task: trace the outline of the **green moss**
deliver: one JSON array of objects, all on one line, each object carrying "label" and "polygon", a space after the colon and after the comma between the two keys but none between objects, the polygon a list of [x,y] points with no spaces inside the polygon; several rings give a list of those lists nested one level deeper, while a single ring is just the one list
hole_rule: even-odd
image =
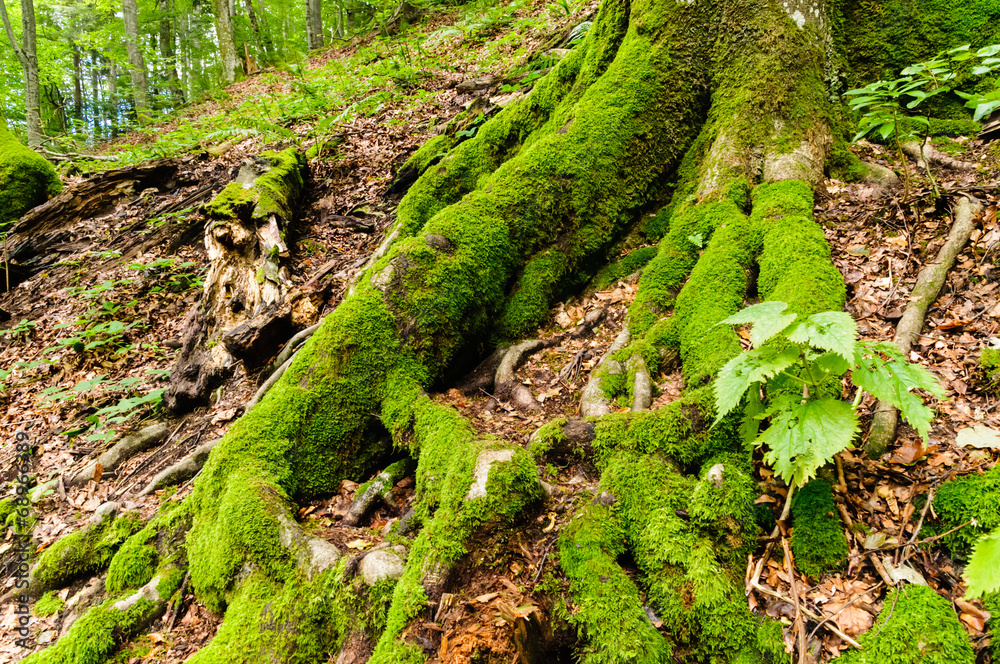
[{"label": "green moss", "polygon": [[[115,600],[111,599],[90,609],[72,625],[69,632],[50,647],[23,659],[24,664],[102,664],[108,661],[119,646],[147,626],[163,607],[162,603],[154,603],[146,599],[140,599],[130,608],[124,611],[114,608]],[[162,598],[168,597],[179,589],[183,574],[174,573],[162,576],[156,590]]]},{"label": "green moss", "polygon": [[43,618],[50,616],[63,611],[66,605],[64,601],[54,592],[51,591],[44,594],[34,605],[33,611],[36,616]]},{"label": "green moss", "polygon": [[926,586],[907,585],[898,590],[890,591],[883,603],[883,608],[873,628],[859,639],[863,649],[850,651],[842,657],[843,664],[910,664],[916,662],[923,664],[972,664],[976,659],[966,631],[952,609],[951,603]]},{"label": "green moss", "polygon": [[550,450],[556,445],[567,440],[563,428],[567,422],[567,418],[557,418],[547,423],[537,430],[532,436],[528,447],[528,451],[536,460],[541,461]]},{"label": "green moss", "polygon": [[581,662],[597,664],[613,664],[631,662],[672,662],[670,645],[652,624],[645,613],[639,592],[633,581],[622,571],[617,559],[624,554],[624,533],[606,506],[591,505],[578,511],[559,538],[559,559],[562,569],[570,581],[570,590],[574,607],[570,620],[586,644],[577,651]]},{"label": "green moss", "polygon": [[824,232],[812,217],[813,197],[811,188],[803,181],[787,180],[782,182],[763,184],[756,188],[753,195],[754,204],[751,219],[755,237],[760,237],[761,247],[759,263],[758,291],[762,299],[787,302],[790,310],[804,316],[824,311],[841,311],[846,298],[846,290],[841,273],[832,263]]},{"label": "green moss", "polygon": [[[751,614],[745,602],[742,580],[747,555],[756,545],[757,527],[752,504],[758,492],[754,481],[743,468],[746,463],[722,456],[711,461],[723,463],[721,481],[708,478],[709,464],[705,464],[700,479],[681,474],[674,464],[658,456],[620,452],[611,456],[602,465],[601,486],[618,498],[613,510],[621,520],[627,542],[647,584],[649,600],[672,637],[676,655],[685,661],[731,661],[742,654],[762,662],[784,657],[782,646],[774,651],[773,629]],[[762,652],[761,644],[771,644]]]},{"label": "green moss", "polygon": [[996,396],[1000,396],[1000,349],[985,348],[982,352],[979,358],[977,376],[984,390]]},{"label": "green moss", "polygon": [[643,247],[634,250],[625,256],[611,263],[599,271],[588,284],[588,289],[597,290],[602,290],[610,287],[620,280],[639,271],[657,255],[658,247]]},{"label": "green moss", "polygon": [[136,544],[130,539],[118,552],[112,560],[110,564],[106,581],[106,587],[109,593],[117,594],[127,589],[139,588],[152,579],[157,569],[158,555],[154,546]]},{"label": "green moss", "polygon": [[984,606],[987,612],[991,613],[991,618],[987,623],[991,636],[991,650],[993,662],[1000,662],[1000,629],[997,628],[1000,623],[1000,592],[995,592],[986,595],[984,598]]},{"label": "green moss", "polygon": [[310,662],[325,661],[336,652],[350,629],[349,603],[352,599],[349,589],[342,581],[343,567],[343,563],[308,582],[296,576],[278,584],[257,571],[242,583],[234,595],[224,621],[215,637],[189,660],[193,664],[235,663],[273,661]]},{"label": "green moss", "polygon": [[19,219],[26,212],[62,191],[62,185],[52,165],[37,153],[20,143],[16,136],[8,130],[4,123],[0,123],[0,231],[9,223]]},{"label": "green moss", "polygon": [[831,177],[850,182],[862,182],[869,176],[869,170],[865,165],[850,149],[846,141],[839,137],[834,140],[831,149],[831,153],[826,165],[828,173]]},{"label": "green moss", "polygon": [[933,505],[934,511],[941,522],[925,529],[942,533],[955,528],[959,529],[945,536],[940,540],[959,556],[969,555],[973,543],[981,536],[990,532],[1000,525],[1000,465],[981,475],[971,475],[950,481],[941,486],[934,498]]},{"label": "green moss", "polygon": [[826,572],[844,568],[849,553],[848,546],[834,503],[830,483],[822,480],[813,480],[800,489],[793,498],[792,513],[794,528],[791,543],[797,569],[814,578]]},{"label": "green moss", "polygon": [[269,151],[262,153],[261,157],[270,161],[270,170],[257,177],[252,186],[247,187],[237,182],[231,182],[205,206],[204,211],[211,218],[220,220],[242,218],[266,219],[270,214],[276,214],[285,220],[291,220],[304,187],[304,175],[306,168],[306,157],[295,148],[289,148],[279,153]]},{"label": "green moss", "polygon": [[76,579],[103,569],[111,560],[118,547],[131,535],[141,529],[142,525],[138,514],[125,513],[113,518],[106,518],[100,525],[87,527],[76,531],[62,538],[42,553],[36,566],[32,571],[33,580],[39,584],[37,588],[46,590],[64,586]]}]

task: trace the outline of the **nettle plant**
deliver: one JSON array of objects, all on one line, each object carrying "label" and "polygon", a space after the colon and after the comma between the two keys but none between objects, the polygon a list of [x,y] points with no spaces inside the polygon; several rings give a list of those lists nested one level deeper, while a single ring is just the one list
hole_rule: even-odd
[{"label": "nettle plant", "polygon": [[[719,323],[731,325],[750,324],[749,339],[753,346],[724,365],[715,382],[717,411],[716,424],[744,403],[741,434],[745,441],[765,449],[764,459],[792,491],[807,482],[838,453],[851,448],[859,428],[857,407],[865,391],[900,410],[901,414],[926,440],[934,413],[913,390],[920,389],[942,400],[946,394],[934,376],[923,367],[908,362],[895,346],[886,342],[858,341],[855,320],[844,312],[823,312],[804,318],[785,312],[787,305],[782,302],[764,302],[746,308]],[[857,391],[852,404],[830,393],[841,393],[841,380],[847,372]],[[769,422],[761,434],[762,421]]]}]

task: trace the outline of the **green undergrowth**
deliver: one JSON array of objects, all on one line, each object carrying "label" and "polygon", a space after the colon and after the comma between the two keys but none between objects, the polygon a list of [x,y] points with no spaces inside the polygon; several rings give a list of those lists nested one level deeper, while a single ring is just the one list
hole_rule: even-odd
[{"label": "green undergrowth", "polygon": [[923,537],[958,529],[954,532],[943,536],[941,540],[953,553],[963,557],[969,554],[974,543],[982,536],[1000,526],[1000,465],[981,475],[968,475],[948,482],[941,486],[934,498],[933,504],[934,512],[939,518],[939,523],[925,525]]},{"label": "green undergrowth", "polygon": [[1000,662],[1000,628],[997,627],[1000,625],[1000,592],[996,592],[985,595],[984,599],[984,608],[990,613],[991,617],[987,624],[991,637],[991,653],[994,662]]},{"label": "green undergrowth", "polygon": [[40,155],[22,144],[13,133],[9,131],[4,123],[0,120],[0,231],[4,230],[7,225],[18,220],[26,212],[62,191],[62,184],[52,165]]},{"label": "green undergrowth", "polygon": [[833,499],[830,483],[823,480],[813,480],[801,488],[794,496],[791,510],[794,526],[791,543],[797,568],[810,577],[816,578],[824,573],[843,568],[847,560],[849,552],[847,542]]},{"label": "green undergrowth", "polygon": [[859,638],[862,650],[850,650],[841,657],[843,664],[911,664],[917,662],[924,664],[973,664],[975,657],[967,632],[955,614],[950,602],[928,587],[920,585],[906,585],[890,592],[883,601],[883,608],[874,627]]}]

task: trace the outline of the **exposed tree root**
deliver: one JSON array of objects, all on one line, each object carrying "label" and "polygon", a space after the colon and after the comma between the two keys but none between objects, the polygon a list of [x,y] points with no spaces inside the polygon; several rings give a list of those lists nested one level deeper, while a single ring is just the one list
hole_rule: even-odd
[{"label": "exposed tree root", "polygon": [[200,471],[207,459],[210,452],[218,444],[219,438],[205,443],[199,446],[186,457],[157,474],[137,495],[144,496],[158,489],[183,482],[193,477]]},{"label": "exposed tree root", "polygon": [[956,170],[975,170],[978,165],[973,162],[966,162],[952,158],[938,150],[927,140],[922,144],[917,141],[909,141],[902,144],[903,151],[917,162],[918,168],[926,168],[927,164],[938,164]]},{"label": "exposed tree root", "polygon": [[91,463],[63,479],[68,486],[81,485],[91,480],[99,480],[102,473],[116,470],[124,462],[134,456],[151,448],[167,438],[171,431],[170,427],[167,423],[161,422],[146,427],[134,433],[124,436],[121,440]]},{"label": "exposed tree root", "polygon": [[[926,312],[936,299],[957,256],[968,241],[974,227],[974,218],[979,209],[979,204],[963,196],[955,203],[954,220],[945,243],[934,260],[922,269],[912,290],[908,305],[897,326],[893,342],[903,355],[907,357],[923,326]],[[898,422],[898,411],[893,407],[880,401],[875,406],[868,437],[864,445],[864,450],[869,457],[876,459],[882,456],[891,442],[895,439]]]}]

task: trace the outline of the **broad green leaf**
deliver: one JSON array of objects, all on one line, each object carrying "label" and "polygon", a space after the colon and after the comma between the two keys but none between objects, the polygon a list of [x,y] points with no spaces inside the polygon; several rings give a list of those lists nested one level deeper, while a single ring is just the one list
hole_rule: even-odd
[{"label": "broad green leaf", "polygon": [[895,128],[895,124],[890,122],[882,124],[878,129],[878,132],[881,138],[885,140],[892,134]]},{"label": "broad green leaf", "polygon": [[799,354],[798,348],[792,347],[779,350],[769,347],[744,352],[729,361],[720,371],[714,383],[717,413],[716,424],[739,404],[746,390],[756,383],[760,383],[793,365],[798,360]]},{"label": "broad green leaf", "polygon": [[773,414],[769,428],[758,438],[757,443],[766,447],[765,460],[786,483],[795,482],[799,487],[815,476],[817,469],[832,459],[835,454],[851,447],[853,439],[858,430],[857,417],[850,403],[827,397],[802,404],[787,400],[785,404],[789,406]]},{"label": "broad green leaf", "polygon": [[922,402],[920,397],[909,391],[915,388],[923,389],[939,399],[945,398],[945,392],[932,374],[919,365],[908,363],[896,347],[884,342],[873,343],[865,342],[860,344],[855,359],[855,366],[852,372],[852,380],[855,385],[867,391],[877,398],[899,409],[902,415],[918,432],[925,441],[928,436],[934,412]]},{"label": "broad green leaf", "polygon": [[758,348],[769,339],[786,329],[796,318],[796,314],[782,314],[788,305],[783,302],[764,302],[759,304],[749,306],[723,320],[720,324],[738,325],[747,323],[752,324],[750,339],[753,346]]},{"label": "broad green leaf", "polygon": [[968,584],[966,599],[971,599],[1000,590],[1000,527],[979,539],[974,546],[973,552],[965,571],[965,577]]},{"label": "broad green leaf", "polygon": [[761,416],[764,410],[761,400],[760,388],[759,384],[753,384],[747,395],[747,405],[745,409],[744,417],[739,430],[740,440],[747,446],[753,442],[757,437],[759,433]]},{"label": "broad green leaf", "polygon": [[857,331],[856,323],[849,314],[842,312],[822,312],[811,316],[794,328],[788,335],[789,339],[796,343],[805,344],[839,354],[846,362],[850,362],[854,359]]},{"label": "broad green leaf", "polygon": [[972,71],[973,75],[977,75],[977,76],[986,74],[990,72],[992,68],[987,66],[975,66]]}]

